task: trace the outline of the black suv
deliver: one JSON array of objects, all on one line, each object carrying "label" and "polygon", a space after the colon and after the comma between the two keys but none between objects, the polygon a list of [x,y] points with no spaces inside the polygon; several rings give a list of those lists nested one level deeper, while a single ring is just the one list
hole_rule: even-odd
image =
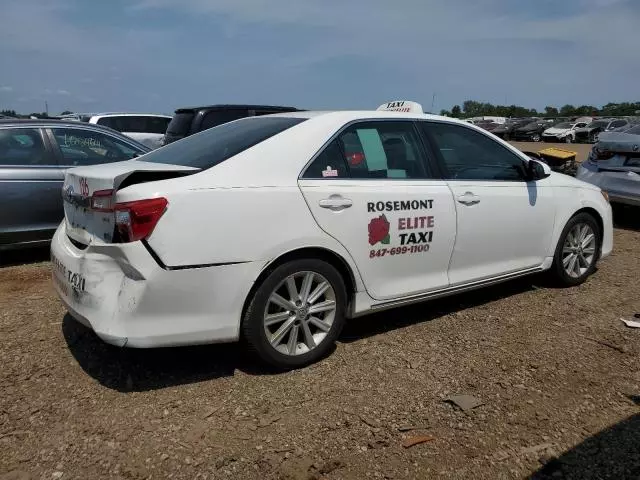
[{"label": "black suv", "polygon": [[165,145],[188,136],[213,127],[235,120],[247,117],[289,112],[302,111],[296,108],[281,106],[251,105],[212,105],[207,106],[184,108],[177,109],[174,116],[167,128],[164,138],[163,144]]}]

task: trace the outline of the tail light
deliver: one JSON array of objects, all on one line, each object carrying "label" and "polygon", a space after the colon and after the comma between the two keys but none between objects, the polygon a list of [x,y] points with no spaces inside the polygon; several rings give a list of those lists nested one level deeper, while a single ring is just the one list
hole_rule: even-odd
[{"label": "tail light", "polygon": [[146,238],[151,234],[159,220],[164,213],[169,202],[164,197],[120,203],[116,204],[113,209],[115,213],[115,225],[121,241],[125,243],[132,242]]},{"label": "tail light", "polygon": [[114,213],[115,219],[115,227],[120,241],[124,243],[137,241],[146,238],[151,234],[160,218],[164,213],[169,202],[163,197],[118,203],[113,203],[114,190],[100,190],[94,192],[90,199],[91,210],[97,212]]}]

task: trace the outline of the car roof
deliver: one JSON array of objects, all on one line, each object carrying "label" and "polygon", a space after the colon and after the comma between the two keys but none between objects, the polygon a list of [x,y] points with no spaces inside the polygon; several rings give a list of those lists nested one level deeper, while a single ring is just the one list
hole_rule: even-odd
[{"label": "car roof", "polygon": [[337,121],[347,122],[351,121],[371,119],[428,119],[441,120],[468,125],[468,123],[455,118],[423,113],[414,113],[378,110],[335,110],[331,111],[296,111],[284,113],[280,113],[269,115],[276,117],[302,118],[309,119],[324,116],[331,117]]},{"label": "car roof", "polygon": [[124,135],[116,130],[105,126],[72,120],[46,119],[0,119],[0,131],[2,128],[31,126],[35,128],[58,127],[68,127],[93,130],[102,131],[121,138],[128,142],[143,148],[144,150],[148,150],[150,148],[133,139]]},{"label": "car roof", "polygon": [[53,126],[60,127],[64,126],[77,127],[85,127],[90,126],[90,128],[95,128],[114,132],[115,130],[104,126],[93,124],[88,124],[84,122],[79,122],[74,120],[56,119],[0,119],[0,127],[7,126],[23,126],[27,125],[36,127],[41,126]]},{"label": "car roof", "polygon": [[201,110],[219,110],[242,109],[256,110],[263,109],[286,112],[293,111],[304,111],[295,107],[267,105],[243,104],[215,104],[211,105],[190,107],[179,108],[175,110],[175,113],[192,113]]},{"label": "car roof", "polygon": [[171,118],[171,115],[154,113],[144,112],[103,112],[101,113],[79,114],[77,115],[83,116],[98,117],[121,116],[150,116]]}]

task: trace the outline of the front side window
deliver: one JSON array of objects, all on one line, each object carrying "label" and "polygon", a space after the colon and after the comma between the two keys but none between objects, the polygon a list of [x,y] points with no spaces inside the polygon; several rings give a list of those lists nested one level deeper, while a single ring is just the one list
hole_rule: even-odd
[{"label": "front side window", "polygon": [[36,166],[48,164],[48,157],[39,128],[9,128],[7,129],[0,129],[0,166]]},{"label": "front side window", "polygon": [[447,179],[460,180],[524,181],[526,177],[524,160],[488,136],[467,127],[445,123],[421,122],[421,127],[436,149],[439,151]]},{"label": "front side window", "polygon": [[109,135],[99,132],[89,130],[69,128],[54,128],[52,131],[57,144],[60,149],[63,159],[63,165],[68,166],[77,166],[92,165],[127,160],[139,155],[146,153],[131,146]]}]

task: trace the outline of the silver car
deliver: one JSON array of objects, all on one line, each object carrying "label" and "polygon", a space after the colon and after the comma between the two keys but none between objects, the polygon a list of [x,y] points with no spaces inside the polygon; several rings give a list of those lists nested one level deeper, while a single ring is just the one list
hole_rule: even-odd
[{"label": "silver car", "polygon": [[611,202],[636,206],[640,206],[640,124],[623,131],[601,133],[597,144],[595,144],[587,160],[580,165],[576,175],[578,179],[597,185],[608,193]]},{"label": "silver car", "polygon": [[64,216],[61,190],[66,169],[73,167],[126,160],[148,153],[149,148],[109,128],[72,121],[2,119],[0,123],[0,251],[20,247],[47,245]]}]

